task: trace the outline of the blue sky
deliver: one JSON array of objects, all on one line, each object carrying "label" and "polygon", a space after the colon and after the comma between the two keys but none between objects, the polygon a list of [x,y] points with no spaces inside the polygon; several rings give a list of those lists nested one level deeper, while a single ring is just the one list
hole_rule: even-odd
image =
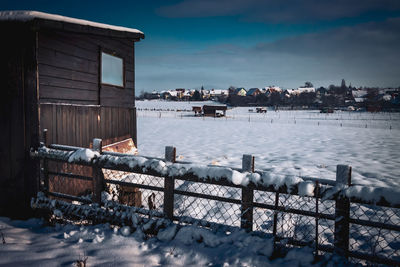
[{"label": "blue sky", "polygon": [[280,0],[210,0],[136,1],[15,1],[2,0],[1,10],[23,9],[34,10],[140,29],[147,37],[136,45],[136,92],[179,88],[197,88],[203,85],[206,87],[227,88],[231,85],[249,88],[276,85],[286,88],[300,87],[306,81],[310,81],[316,86],[327,86],[331,84],[339,84],[342,78],[356,86],[400,87],[400,1],[396,0]]}]

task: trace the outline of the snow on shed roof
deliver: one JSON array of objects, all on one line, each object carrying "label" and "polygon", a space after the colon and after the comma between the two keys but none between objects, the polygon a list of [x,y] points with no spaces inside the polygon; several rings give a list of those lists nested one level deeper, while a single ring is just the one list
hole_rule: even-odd
[{"label": "snow on shed roof", "polygon": [[[0,11],[0,22],[26,22],[35,21],[54,22],[52,23],[46,23],[45,27],[78,31],[83,32],[88,32],[90,28],[94,28],[102,30],[104,35],[113,35],[112,32],[118,32],[124,34],[124,37],[133,38],[144,38],[144,33],[136,29],[119,26],[110,25],[81,19],[79,19],[52,14],[37,11],[21,10],[15,10],[11,11]],[[69,28],[66,24],[78,25],[82,28],[75,28],[77,27]]]}]

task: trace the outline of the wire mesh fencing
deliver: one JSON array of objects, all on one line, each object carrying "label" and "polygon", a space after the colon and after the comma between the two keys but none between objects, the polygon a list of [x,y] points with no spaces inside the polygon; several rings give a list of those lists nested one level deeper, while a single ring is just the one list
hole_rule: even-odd
[{"label": "wire mesh fencing", "polygon": [[349,247],[350,255],[354,254],[353,261],[359,263],[366,263],[366,261],[362,255],[368,255],[373,258],[379,259],[383,262],[387,259],[391,259],[398,262],[400,261],[400,232],[396,229],[400,224],[400,209],[357,203],[351,203],[350,210],[350,224]]},{"label": "wire mesh fencing", "polygon": [[[163,191],[164,185],[164,178],[148,175],[121,171],[108,169],[101,169],[103,170],[106,186],[106,190],[111,196],[113,200],[125,205],[134,206],[151,210],[163,211],[163,202],[164,195]],[[155,190],[131,186],[135,184],[142,186],[151,186],[161,189],[159,190]],[[116,185],[115,182],[124,182]]]},{"label": "wire mesh fencing", "polygon": [[240,199],[240,189],[226,186],[181,180],[175,180],[174,209],[174,216],[178,218],[190,218],[198,224],[221,225],[240,227],[241,212]]},{"label": "wire mesh fencing", "polygon": [[[313,190],[306,193],[300,193],[300,184],[285,185],[238,185],[226,179],[201,178],[192,173],[170,176],[167,171],[163,173],[148,169],[147,165],[131,167],[117,162],[128,162],[123,160],[107,162],[107,156],[102,163],[84,163],[87,165],[69,164],[65,158],[56,154],[48,155],[45,151],[41,158],[48,161],[57,160],[63,163],[43,165],[42,174],[44,189],[49,195],[58,197],[81,196],[72,191],[79,191],[71,181],[85,183],[88,187],[82,196],[93,195],[93,201],[102,206],[102,201],[95,201],[95,190],[105,190],[109,195],[111,200],[123,205],[136,207],[148,211],[155,211],[163,217],[185,224],[194,224],[207,227],[221,227],[242,228],[248,231],[255,231],[274,238],[275,244],[286,247],[297,247],[308,246],[313,247],[317,256],[335,252],[351,258],[354,262],[363,264],[378,263],[393,265],[400,265],[400,207],[389,203],[376,204],[350,199],[332,183],[320,184],[320,180],[306,181],[313,184]],[[337,172],[337,177],[344,174],[339,180],[350,180],[351,172]],[[98,188],[94,186],[99,180],[104,187]],[[254,173],[254,166],[245,169]],[[254,164],[254,159],[246,162]],[[171,167],[175,163],[169,162]],[[96,172],[97,167],[101,172]],[[73,189],[67,189],[72,185]]]}]

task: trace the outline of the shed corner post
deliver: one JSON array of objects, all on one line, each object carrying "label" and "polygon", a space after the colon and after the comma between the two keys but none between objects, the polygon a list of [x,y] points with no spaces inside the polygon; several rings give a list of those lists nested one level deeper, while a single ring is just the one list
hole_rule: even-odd
[{"label": "shed corner post", "polygon": [[[174,177],[167,175],[164,180],[164,213],[167,218],[171,220],[173,219],[174,197]],[[165,160],[168,162],[175,163],[176,159],[176,148],[172,146],[166,146],[165,149]]]},{"label": "shed corner post", "polygon": [[[97,203],[97,204],[101,205],[101,196],[102,192],[104,189],[104,176],[102,170],[103,169],[99,166],[98,161],[95,161],[93,165],[92,164],[93,178],[93,192],[92,199],[93,203]],[[93,141],[93,151],[100,153],[101,156],[102,152],[102,139],[94,138]]]},{"label": "shed corner post", "polygon": [[[43,184],[44,188],[43,189],[46,196],[48,196],[49,188],[49,170],[48,161],[45,157],[42,161],[42,168],[43,180]],[[43,143],[47,148],[48,144],[48,140],[47,135],[48,131],[49,130],[45,129],[43,131]],[[40,186],[40,183],[39,184]]]},{"label": "shed corner post", "polygon": [[[251,189],[251,185],[247,185],[249,186],[243,186],[241,190],[242,194],[242,198],[241,200],[242,204],[241,209],[241,228],[246,230],[247,231],[252,231],[253,229],[253,205],[254,191],[252,187]],[[242,160],[242,171],[245,172],[254,172],[254,165],[255,157],[251,155],[248,155],[244,154]]]},{"label": "shed corner post", "polygon": [[[335,212],[335,217],[334,240],[334,251],[339,255],[343,256],[347,258],[349,249],[349,231],[350,209],[350,201],[348,197],[342,194],[336,195]],[[351,186],[351,172],[352,168],[347,165],[337,165],[336,180],[336,185],[340,185]]]}]

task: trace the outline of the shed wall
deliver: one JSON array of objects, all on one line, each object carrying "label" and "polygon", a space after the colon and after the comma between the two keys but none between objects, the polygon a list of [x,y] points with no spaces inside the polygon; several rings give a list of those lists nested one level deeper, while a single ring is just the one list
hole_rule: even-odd
[{"label": "shed wall", "polygon": [[[91,105],[97,105],[119,107],[134,107],[134,43],[132,40],[113,38],[87,34],[82,34],[48,30],[39,32],[38,45],[38,49],[39,91],[40,103],[65,103]],[[125,66],[125,88],[121,88],[100,84],[100,56],[101,50],[110,51],[123,58]]]},{"label": "shed wall", "polygon": [[13,24],[1,24],[0,29],[4,37],[0,43],[0,70],[2,82],[0,86],[2,94],[0,102],[0,216],[27,217],[31,216],[29,208],[30,199],[36,194],[38,183],[38,167],[35,160],[31,159],[29,153],[31,147],[37,147],[39,139],[36,73],[36,34],[19,25]]}]

